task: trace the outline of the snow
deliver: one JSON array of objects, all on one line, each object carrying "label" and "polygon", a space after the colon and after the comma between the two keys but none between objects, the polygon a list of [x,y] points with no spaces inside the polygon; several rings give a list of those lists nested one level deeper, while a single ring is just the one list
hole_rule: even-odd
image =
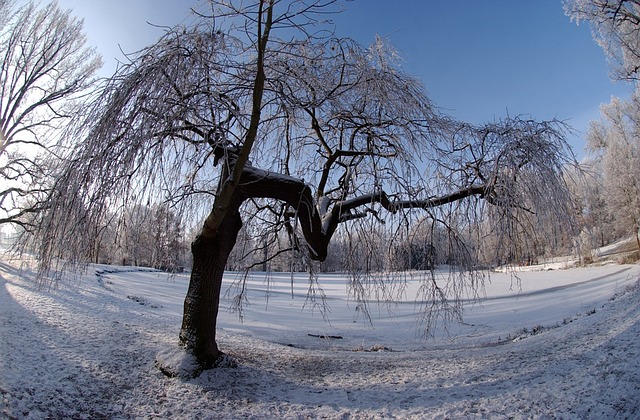
[{"label": "snow", "polygon": [[189,380],[165,377],[154,364],[157,357],[172,357],[177,341],[188,276],[124,267],[91,266],[82,276],[65,278],[58,289],[44,290],[34,287],[32,271],[27,263],[6,258],[0,263],[0,418],[475,418],[640,418],[640,265],[609,265],[557,270],[520,271],[517,278],[505,273],[492,273],[482,304],[467,303],[464,323],[437,330],[434,338],[424,340],[416,329],[414,297],[416,285],[410,282],[403,302],[390,306],[370,306],[373,326],[364,319],[356,303],[348,299],[344,275],[320,275],[330,310],[324,316],[304,299],[309,285],[306,276],[286,274],[254,274],[248,279],[250,303],[243,308],[242,320],[232,311],[233,283],[241,277],[228,272],[218,334],[221,348],[236,359],[238,367],[213,369]]}]

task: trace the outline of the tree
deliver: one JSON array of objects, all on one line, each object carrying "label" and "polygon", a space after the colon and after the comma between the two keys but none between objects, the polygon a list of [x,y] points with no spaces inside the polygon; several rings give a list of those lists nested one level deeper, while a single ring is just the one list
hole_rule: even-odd
[{"label": "tree", "polygon": [[610,103],[601,106],[601,120],[592,122],[587,136],[588,146],[596,155],[596,160],[601,162],[603,173],[603,183],[606,191],[605,195],[609,210],[615,220],[615,230],[618,237],[624,237],[633,234],[640,249],[640,142],[637,138],[640,133],[640,99],[637,93],[627,102],[614,97]]},{"label": "tree", "polygon": [[[304,253],[309,263],[326,260],[331,239],[338,230],[343,238],[357,238],[364,242],[350,244],[351,249],[367,250],[372,262],[381,250],[393,250],[393,244],[370,243],[365,233],[386,226],[391,233],[418,217],[431,219],[438,228],[432,230],[446,237],[447,255],[456,255],[454,273],[445,285],[425,275],[422,299],[430,324],[442,308],[447,313],[461,311],[461,299],[480,286],[474,250],[467,240],[475,225],[488,219],[509,240],[508,226],[520,212],[549,223],[571,215],[561,171],[571,156],[561,123],[512,118],[477,127],[455,121],[438,112],[426,95],[423,85],[400,69],[395,51],[381,39],[367,49],[348,39],[336,38],[320,24],[321,17],[333,8],[334,1],[264,0],[249,4],[220,2],[194,26],[173,28],[151,46],[130,57],[131,62],[122,66],[68,137],[75,142],[40,226],[40,260],[44,268],[65,255],[83,255],[81,223],[136,200],[170,202],[192,217],[201,213],[201,229],[192,244],[193,266],[180,335],[180,343],[205,369],[216,365],[221,357],[215,334],[223,271],[245,220],[260,221],[246,232],[256,229],[287,236],[290,250]],[[391,298],[379,277],[353,273],[349,285],[357,300],[368,298],[367,285],[383,291],[373,295]],[[313,274],[310,278],[310,296],[322,296]]]},{"label": "tree", "polygon": [[184,264],[183,251],[183,242],[184,243],[182,226],[181,222],[174,212],[166,206],[157,206],[151,209],[153,218],[152,221],[153,225],[150,230],[154,235],[151,242],[153,245],[150,265],[155,268],[171,272],[181,271]]},{"label": "tree", "polygon": [[591,23],[594,39],[603,49],[611,63],[614,79],[637,81],[640,75],[640,1],[636,0],[564,0],[565,13],[578,23],[584,21]]},{"label": "tree", "polygon": [[[102,234],[110,239],[115,249],[111,256],[111,261],[116,261],[124,265],[145,266],[172,272],[177,271],[184,267],[186,249],[181,220],[176,215],[167,205],[146,206],[138,203],[127,208],[119,217],[114,215],[110,224],[118,227],[107,235]],[[115,254],[119,254],[117,260]]]},{"label": "tree", "polygon": [[640,249],[640,189],[637,182],[640,165],[638,131],[640,124],[640,101],[638,90],[638,84],[640,73],[640,0],[565,0],[565,11],[570,17],[578,22],[587,21],[591,24],[594,38],[603,49],[612,63],[614,79],[633,81],[636,89],[629,101],[625,103],[616,98],[612,98],[611,103],[601,107],[602,121],[593,122],[589,130],[588,137],[589,146],[597,155],[602,164],[610,211],[615,216],[617,228],[625,232],[633,231]]},{"label": "tree", "polygon": [[583,238],[581,242],[588,245],[590,249],[604,246],[619,238],[615,228],[616,224],[607,202],[607,192],[604,182],[604,175],[602,167],[602,159],[588,159],[581,163],[579,169],[568,174],[569,184],[574,201]]},{"label": "tree", "polygon": [[54,1],[41,9],[33,1],[16,9],[11,1],[0,1],[0,101],[0,204],[0,224],[12,223],[27,228],[30,220],[28,216],[42,209],[51,183],[51,169],[45,159],[55,153],[56,131],[77,112],[76,101],[88,92],[94,81],[93,76],[102,63],[94,50],[85,47],[86,39],[82,28],[83,22],[72,17],[69,11],[62,11]]}]

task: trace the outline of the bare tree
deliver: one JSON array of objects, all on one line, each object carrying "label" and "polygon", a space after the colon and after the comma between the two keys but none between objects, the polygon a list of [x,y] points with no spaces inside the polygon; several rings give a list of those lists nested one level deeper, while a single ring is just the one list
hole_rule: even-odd
[{"label": "bare tree", "polygon": [[635,93],[630,100],[626,102],[614,97],[610,103],[601,106],[601,120],[592,122],[587,137],[589,149],[595,153],[595,159],[602,164],[603,178],[603,184],[606,191],[604,195],[607,201],[608,207],[615,220],[615,230],[618,237],[634,236],[640,249],[640,142],[637,137],[640,132],[640,98]]},{"label": "bare tree", "polygon": [[[596,159],[589,159],[581,162],[579,170],[568,172],[568,183],[575,204],[577,219],[581,229],[581,243],[588,246],[589,250],[606,245],[619,238],[619,232],[616,231],[614,218],[607,201],[607,191],[604,182],[604,174],[601,156],[601,152],[596,152]],[[623,233],[628,236],[628,230]]]},{"label": "bare tree", "polygon": [[594,39],[603,49],[611,63],[614,79],[638,81],[640,74],[640,1],[636,0],[564,0],[565,13],[578,23],[584,21],[591,24]]},{"label": "bare tree", "polygon": [[612,63],[614,79],[634,81],[636,91],[626,103],[613,97],[611,103],[601,106],[601,120],[592,123],[588,135],[589,148],[596,154],[596,160],[602,164],[603,178],[609,211],[614,215],[618,232],[633,233],[640,249],[640,190],[638,181],[640,162],[640,143],[638,139],[638,127],[640,127],[640,102],[638,91],[638,83],[640,72],[640,0],[565,0],[565,12],[576,22],[586,21],[591,24],[594,38],[603,49]]},{"label": "bare tree", "polygon": [[13,1],[0,1],[0,180],[0,224],[12,223],[27,227],[29,219],[25,217],[41,209],[50,185],[50,169],[44,159],[55,153],[56,132],[77,110],[75,101],[85,94],[94,81],[93,76],[102,63],[93,50],[85,47],[86,39],[82,28],[83,22],[72,17],[69,11],[62,11],[54,1],[41,9],[32,1],[19,8],[14,7]]},{"label": "bare tree", "polygon": [[[479,222],[488,222],[508,242],[520,212],[550,223],[571,214],[561,170],[572,155],[564,139],[564,126],[557,122],[538,122],[516,118],[477,127],[455,121],[439,113],[429,100],[421,83],[400,70],[395,51],[381,39],[367,49],[349,39],[337,39],[320,24],[322,16],[333,9],[334,1],[286,1],[264,0],[253,3],[218,4],[194,26],[172,28],[155,44],[130,57],[131,63],[123,65],[68,138],[75,143],[41,226],[41,261],[45,269],[58,257],[81,258],[91,240],[80,226],[104,212],[126,207],[130,201],[167,202],[191,217],[201,214],[201,228],[192,245],[193,266],[180,335],[182,346],[198,360],[200,368],[214,367],[222,355],[216,341],[216,323],[224,268],[245,219],[253,222],[248,232],[286,237],[288,249],[305,254],[310,268],[327,257],[330,240],[338,230],[342,239],[356,237],[361,242],[348,245],[377,259],[381,252],[392,250],[394,243],[370,242],[364,233],[387,226],[391,242],[400,227],[419,218],[432,220],[433,231],[446,239],[447,255],[455,255],[455,274],[444,281],[425,275],[420,300],[425,310],[427,326],[442,313],[459,313],[461,299],[479,288],[481,279],[475,270],[477,248],[469,240]],[[390,298],[398,283],[354,270],[348,282],[356,299]],[[314,275],[310,279],[310,296],[323,296]]]}]

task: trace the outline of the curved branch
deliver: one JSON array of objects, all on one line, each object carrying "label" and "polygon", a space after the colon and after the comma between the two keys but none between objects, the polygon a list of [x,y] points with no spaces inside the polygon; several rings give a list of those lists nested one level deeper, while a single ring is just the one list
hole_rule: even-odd
[{"label": "curved branch", "polygon": [[338,202],[325,214],[320,213],[316,208],[311,188],[301,179],[247,166],[243,172],[237,190],[239,202],[252,198],[269,198],[283,201],[294,209],[311,254],[312,259],[322,261],[326,258],[328,244],[336,229],[340,223],[362,217],[365,213],[354,215],[350,212],[360,207],[377,203],[389,212],[394,213],[401,209],[427,209],[436,207],[474,196],[482,198],[489,198],[493,193],[493,188],[483,185],[474,185],[447,195],[423,200],[405,200],[391,201],[385,192],[381,191]]}]

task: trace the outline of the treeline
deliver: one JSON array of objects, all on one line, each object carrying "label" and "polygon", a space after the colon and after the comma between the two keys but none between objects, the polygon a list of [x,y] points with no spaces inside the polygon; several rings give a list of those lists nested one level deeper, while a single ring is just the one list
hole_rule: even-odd
[{"label": "treeline", "polygon": [[636,246],[640,248],[640,100],[639,92],[640,83],[640,10],[637,2],[593,0],[564,0],[565,13],[575,22],[588,24],[591,28],[594,39],[602,48],[608,59],[612,79],[628,83],[632,89],[628,100],[613,97],[610,103],[602,105],[600,119],[592,122],[587,134],[588,159],[581,165],[586,175],[586,182],[574,184],[574,195],[582,230],[581,239],[592,246],[602,246],[617,239],[634,237]]},{"label": "treeline", "polygon": [[587,148],[590,156],[581,164],[582,180],[573,184],[573,193],[582,230],[581,241],[592,248],[606,245],[614,241],[625,238],[635,238],[636,244],[640,249],[640,99],[637,89],[627,101],[614,97],[609,104],[601,105],[601,119],[592,122],[587,137]]},{"label": "treeline", "polygon": [[[338,232],[329,246],[327,259],[321,263],[312,262],[295,228],[275,230],[256,220],[249,220],[242,228],[236,245],[228,260],[227,269],[234,271],[250,270],[283,272],[317,270],[328,272],[428,270],[444,265],[453,266],[473,260],[478,267],[494,267],[500,265],[529,265],[557,255],[577,255],[587,261],[594,257],[593,250],[625,238],[634,237],[638,240],[638,221],[640,217],[640,152],[636,135],[640,112],[634,115],[631,103],[615,98],[603,107],[603,119],[593,123],[588,136],[590,154],[578,168],[568,168],[566,175],[573,197],[577,226],[558,226],[543,223],[533,215],[524,210],[510,226],[497,228],[486,223],[470,224],[466,230],[445,225],[427,218],[409,221],[393,226],[377,222],[363,223],[356,228]],[[170,271],[181,271],[191,265],[190,245],[193,229],[186,227],[178,214],[165,205],[143,205],[137,204],[110,218],[107,223],[96,228],[100,238],[93,252],[93,258],[96,263],[145,266]],[[482,213],[490,209],[479,209],[478,218],[485,218]],[[509,247],[504,234],[511,237]]]},{"label": "treeline", "polygon": [[99,238],[92,253],[94,263],[128,265],[150,267],[172,272],[181,272],[190,262],[188,257],[189,241],[185,234],[182,222],[175,212],[165,205],[142,205],[138,204],[124,210],[121,214],[113,214],[102,226],[98,226]]},{"label": "treeline", "polygon": [[[295,230],[271,230],[266,226],[259,226],[250,223],[242,227],[237,244],[228,260],[227,270],[240,271],[247,269],[262,271],[308,271],[313,270],[325,272],[381,272],[415,270],[429,270],[444,266],[466,268],[470,266],[481,269],[505,265],[529,265],[554,256],[580,252],[576,226],[558,227],[554,222],[545,223],[523,209],[516,222],[509,222],[509,226],[495,226],[486,222],[476,225],[464,220],[459,221],[462,226],[451,226],[441,221],[425,217],[418,220],[408,220],[396,225],[369,220],[357,222],[336,234],[328,248],[328,256],[322,264],[312,261]],[[483,212],[490,211],[489,207],[478,210],[477,219],[487,219]]]}]

